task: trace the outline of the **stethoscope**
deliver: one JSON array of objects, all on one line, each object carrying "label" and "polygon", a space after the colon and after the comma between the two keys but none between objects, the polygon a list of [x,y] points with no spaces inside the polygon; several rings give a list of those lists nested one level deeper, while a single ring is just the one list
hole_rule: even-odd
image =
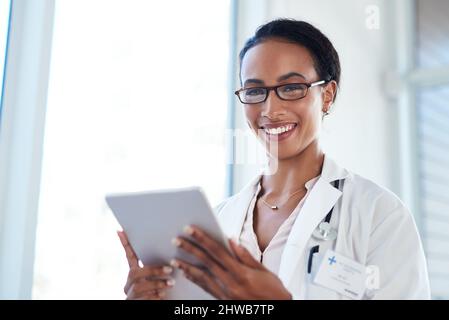
[{"label": "stethoscope", "polygon": [[[322,241],[334,241],[337,237],[337,230],[330,225],[330,223],[335,205],[334,205],[326,216],[324,220],[320,223],[314,231],[313,230],[312,236],[315,240]],[[308,266],[307,270],[310,275],[312,267],[313,254],[319,252],[319,244],[310,249],[308,261]],[[339,180],[337,180],[332,183],[336,189],[339,189]]]}]

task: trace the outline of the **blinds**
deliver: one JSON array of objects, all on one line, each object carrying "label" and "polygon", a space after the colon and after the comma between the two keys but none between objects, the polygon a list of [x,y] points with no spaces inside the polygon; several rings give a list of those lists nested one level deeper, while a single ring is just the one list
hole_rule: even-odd
[{"label": "blinds", "polygon": [[[417,88],[417,102],[418,139],[421,200],[421,205],[423,240],[428,262],[429,273],[433,298],[440,299],[449,299],[449,85],[444,86]],[[449,67],[449,0],[417,0],[417,63],[419,67],[431,71],[443,67]]]},{"label": "blinds", "polygon": [[423,218],[424,241],[428,262],[432,291],[435,298],[449,298],[449,104],[449,86],[445,87],[418,89],[417,99],[419,138],[419,156],[421,192],[421,206]]}]

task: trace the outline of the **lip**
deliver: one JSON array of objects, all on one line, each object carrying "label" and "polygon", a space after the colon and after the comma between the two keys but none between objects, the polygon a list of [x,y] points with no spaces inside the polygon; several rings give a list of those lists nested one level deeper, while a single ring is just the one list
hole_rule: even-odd
[{"label": "lip", "polygon": [[[267,136],[267,140],[272,141],[277,141],[277,142],[285,140],[291,136],[295,133],[298,127],[298,124],[296,123],[287,123],[285,124],[281,124],[283,125],[276,124],[276,126],[269,127],[267,126],[262,127],[263,133],[266,138]],[[295,125],[294,128],[286,132],[276,135],[266,133],[264,129],[263,131],[263,128],[274,128],[285,125],[287,124],[293,124]]]}]

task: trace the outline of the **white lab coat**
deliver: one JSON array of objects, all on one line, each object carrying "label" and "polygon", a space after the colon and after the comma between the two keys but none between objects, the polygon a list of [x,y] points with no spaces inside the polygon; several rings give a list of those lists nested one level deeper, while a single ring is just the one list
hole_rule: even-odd
[{"label": "white lab coat", "polygon": [[[339,166],[326,155],[321,175],[305,202],[302,209],[293,225],[282,255],[278,275],[287,289],[292,293],[294,299],[347,299],[341,294],[313,283],[312,277],[316,270],[321,257],[327,248],[367,266],[373,265],[378,267],[379,275],[378,289],[366,291],[362,299],[430,299],[430,291],[426,263],[421,241],[413,217],[401,201],[393,193],[358,175],[354,174]],[[215,209],[220,224],[227,236],[231,238],[239,238],[248,208],[255,191],[260,175],[255,178],[238,193],[219,204]],[[324,242],[315,240],[311,235],[333,206],[331,225],[339,231],[336,240]],[[307,273],[307,266],[310,248],[320,243],[320,252],[313,255],[312,273]],[[330,182],[345,179],[339,191]]]}]

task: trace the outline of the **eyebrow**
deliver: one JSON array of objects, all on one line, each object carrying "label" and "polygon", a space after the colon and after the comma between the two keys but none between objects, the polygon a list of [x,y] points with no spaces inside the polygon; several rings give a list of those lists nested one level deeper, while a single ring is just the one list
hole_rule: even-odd
[{"label": "eyebrow", "polygon": [[[292,77],[300,77],[306,80],[306,77],[303,75],[299,73],[295,72],[290,72],[286,74],[279,77],[277,80],[279,82],[286,80]],[[258,84],[262,84],[266,83],[262,80],[258,79],[248,79],[244,82],[244,86],[251,83]]]}]

